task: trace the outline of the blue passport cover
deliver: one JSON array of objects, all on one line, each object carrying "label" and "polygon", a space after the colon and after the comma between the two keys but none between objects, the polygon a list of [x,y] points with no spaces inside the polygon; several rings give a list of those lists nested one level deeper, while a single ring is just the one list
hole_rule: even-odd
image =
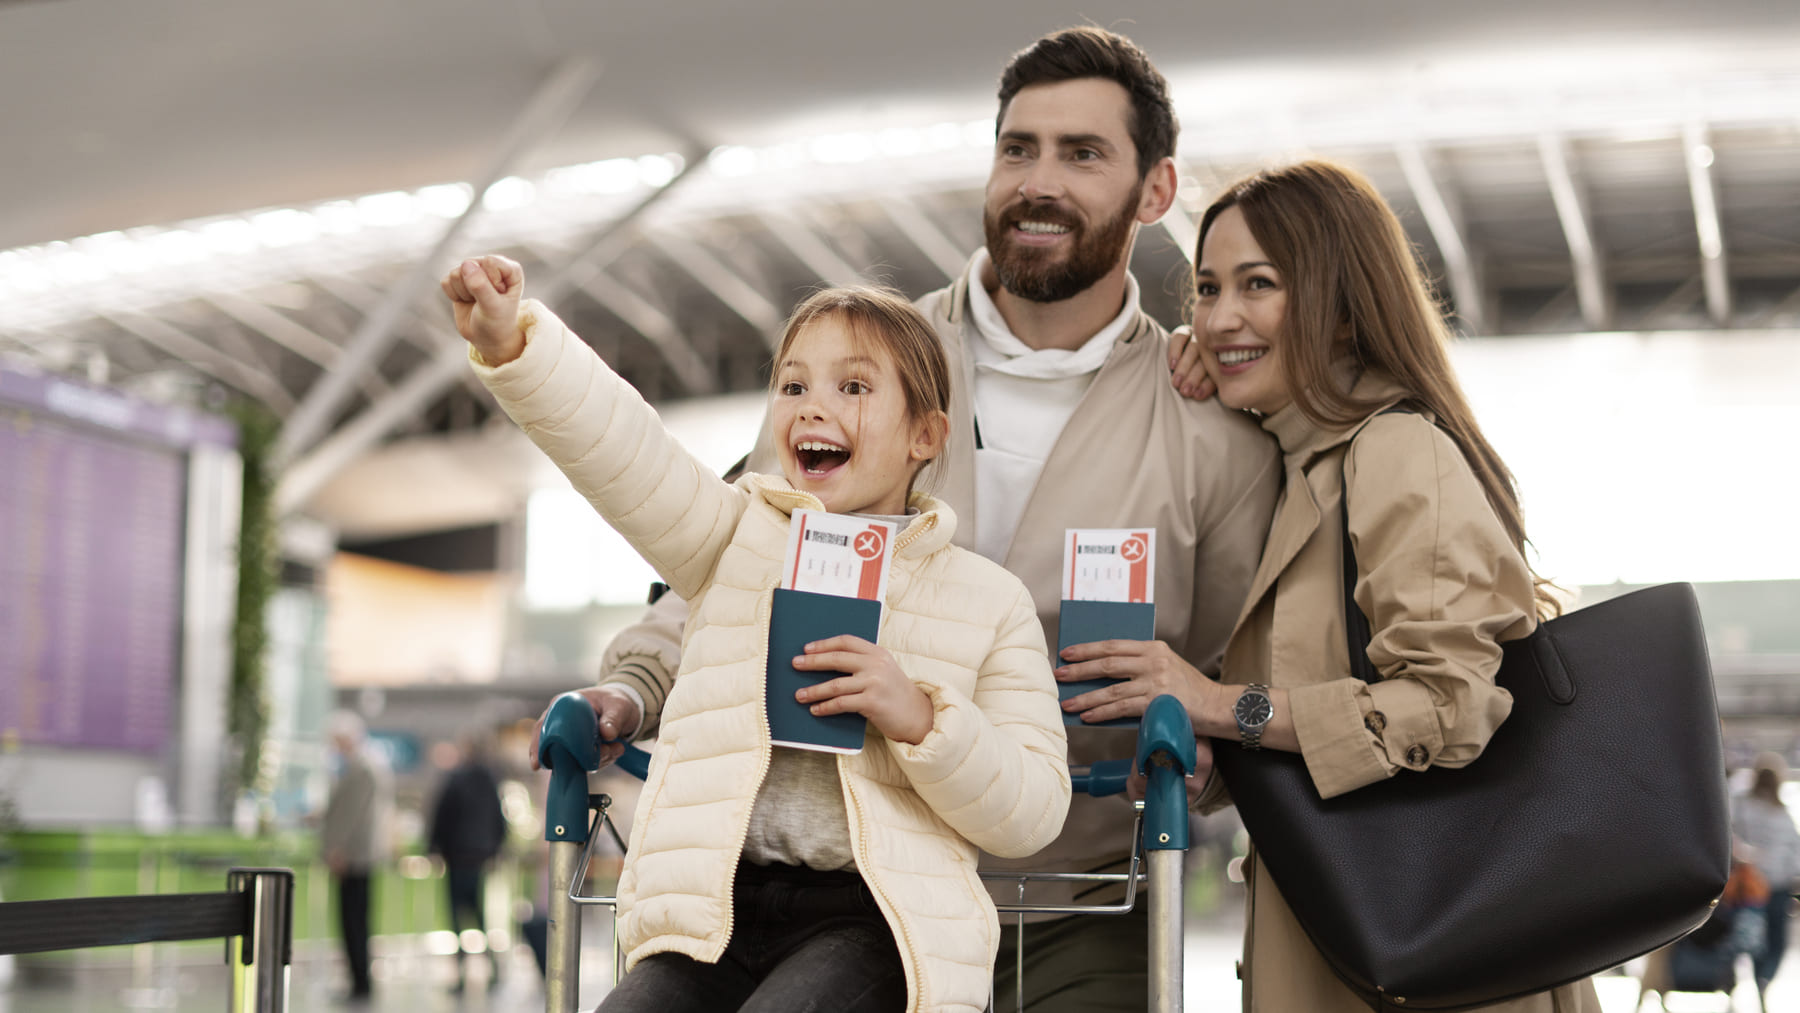
[{"label": "blue passport cover", "polygon": [[837,635],[855,635],[872,643],[877,640],[881,605],[880,601],[775,588],[771,612],[765,700],[772,740],[777,745],[840,753],[860,753],[865,739],[866,720],[861,714],[845,713],[819,717],[793,698],[796,691],[805,686],[840,677],[840,672],[795,671],[791,659],[804,653],[805,644]]},{"label": "blue passport cover", "polygon": [[[1155,616],[1154,603],[1071,600],[1063,599],[1060,604],[1057,666],[1061,664],[1060,652],[1069,645],[1114,639],[1133,640],[1155,640]],[[1058,683],[1059,699],[1064,701],[1116,681],[1106,678]],[[1140,722],[1135,718],[1120,718],[1094,723],[1082,721],[1078,713],[1064,712],[1065,725],[1093,727],[1136,727]]]}]

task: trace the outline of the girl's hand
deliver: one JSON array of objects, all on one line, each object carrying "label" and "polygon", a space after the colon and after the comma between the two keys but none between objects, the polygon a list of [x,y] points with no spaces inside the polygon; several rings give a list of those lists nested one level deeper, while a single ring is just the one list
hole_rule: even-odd
[{"label": "girl's hand", "polygon": [[836,671],[846,673],[841,677],[800,689],[795,695],[796,701],[810,705],[810,712],[819,716],[848,712],[861,714],[889,739],[915,745],[923,741],[933,728],[933,708],[929,697],[904,674],[889,651],[859,637],[844,635],[806,644],[805,653],[792,661],[796,671]]},{"label": "girl's hand", "polygon": [[1182,659],[1163,641],[1108,640],[1068,646],[1059,655],[1064,664],[1054,670],[1056,679],[1063,682],[1105,678],[1120,680],[1062,702],[1064,711],[1078,713],[1088,722],[1141,717],[1154,697],[1171,693],[1183,704],[1197,730],[1213,694],[1227,692]]},{"label": "girl's hand", "polygon": [[518,318],[524,278],[522,267],[516,262],[500,255],[465,259],[444,278],[440,286],[452,303],[457,329],[489,366],[498,366],[516,359],[524,350],[525,338]]},{"label": "girl's hand", "polygon": [[1171,383],[1178,392],[1193,400],[1203,401],[1211,397],[1216,391],[1216,385],[1210,375],[1206,372],[1204,360],[1200,353],[1200,342],[1196,339],[1190,326],[1183,325],[1171,332],[1169,339],[1169,357],[1168,364],[1171,371]]}]

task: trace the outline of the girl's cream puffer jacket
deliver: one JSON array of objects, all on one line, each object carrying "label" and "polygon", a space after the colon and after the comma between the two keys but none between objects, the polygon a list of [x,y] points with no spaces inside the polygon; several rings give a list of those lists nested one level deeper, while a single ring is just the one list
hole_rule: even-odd
[{"label": "girl's cream puffer jacket", "polygon": [[[527,301],[525,353],[499,368],[474,364],[505,410],[695,610],[637,814],[620,886],[620,933],[629,964],[658,951],[682,953],[706,962],[720,959],[732,931],[731,888],[753,805],[772,751],[763,700],[769,609],[785,550],[791,510],[822,505],[779,478],[752,475],[728,487],[675,442],[643,399],[545,308]],[[995,910],[976,873],[977,848],[1005,857],[1028,857],[1059,835],[1070,797],[1065,736],[1040,624],[1024,585],[998,565],[951,544],[955,515],[935,499],[914,496],[920,513],[898,537],[878,639],[934,704],[934,730],[917,746],[888,741],[871,726],[862,752],[838,760],[856,862],[894,932],[908,977],[908,1010],[980,1010],[986,1007],[999,930]]]}]

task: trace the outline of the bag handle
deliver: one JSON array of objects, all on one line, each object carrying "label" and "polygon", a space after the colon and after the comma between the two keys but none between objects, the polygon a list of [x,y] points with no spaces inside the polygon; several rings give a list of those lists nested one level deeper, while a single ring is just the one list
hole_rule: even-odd
[{"label": "bag handle", "polygon": [[[1368,620],[1356,602],[1354,594],[1358,576],[1358,565],[1350,535],[1347,475],[1340,471],[1340,510],[1343,578],[1344,625],[1349,663],[1352,675],[1369,685],[1382,681],[1382,677],[1366,654],[1373,635]],[[1399,413],[1416,414],[1415,410],[1397,403],[1378,412],[1362,423],[1363,427],[1380,415]],[[1341,470],[1347,467],[1347,461],[1355,434],[1347,444]]]},{"label": "bag handle", "polygon": [[[1383,680],[1366,653],[1372,636],[1367,618],[1355,601],[1354,593],[1358,575],[1358,566],[1350,536],[1347,480],[1341,476],[1342,491],[1340,512],[1343,573],[1344,624],[1348,657],[1352,675],[1369,685]],[[1538,677],[1544,682],[1549,699],[1558,704],[1569,705],[1576,697],[1576,685],[1549,631],[1541,628],[1530,640],[1530,657]],[[1403,405],[1395,405],[1375,414],[1415,414],[1414,410]],[[1347,448],[1345,456],[1346,466],[1349,452]]]}]

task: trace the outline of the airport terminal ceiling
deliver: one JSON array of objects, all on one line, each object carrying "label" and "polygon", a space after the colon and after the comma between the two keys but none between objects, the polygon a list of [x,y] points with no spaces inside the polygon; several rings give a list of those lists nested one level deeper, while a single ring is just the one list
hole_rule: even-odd
[{"label": "airport terminal ceiling", "polygon": [[877,8],[819,2],[595,4],[550,0],[482,4],[321,2],[278,8],[187,0],[122,6],[94,0],[0,1],[0,79],[11,98],[0,118],[0,362],[83,376],[158,399],[215,402],[222,393],[252,397],[284,418],[289,507],[299,509],[360,457],[399,435],[480,430],[491,404],[467,378],[430,279],[462,253],[499,248],[524,260],[535,287],[654,400],[756,388],[770,337],[796,296],[818,284],[879,277],[916,294],[943,283],[977,244],[997,72],[1008,54],[1049,28],[1088,20],[1132,34],[1170,76],[1182,121],[1182,201],[1161,227],[1144,230],[1134,265],[1154,314],[1177,320],[1193,217],[1219,183],[1254,165],[1310,153],[1340,158],[1367,171],[1401,213],[1469,334],[1800,329],[1800,21],[1790,0],[1712,4],[1530,0],[1501,7],[1404,0],[1376,4],[918,3]]}]

